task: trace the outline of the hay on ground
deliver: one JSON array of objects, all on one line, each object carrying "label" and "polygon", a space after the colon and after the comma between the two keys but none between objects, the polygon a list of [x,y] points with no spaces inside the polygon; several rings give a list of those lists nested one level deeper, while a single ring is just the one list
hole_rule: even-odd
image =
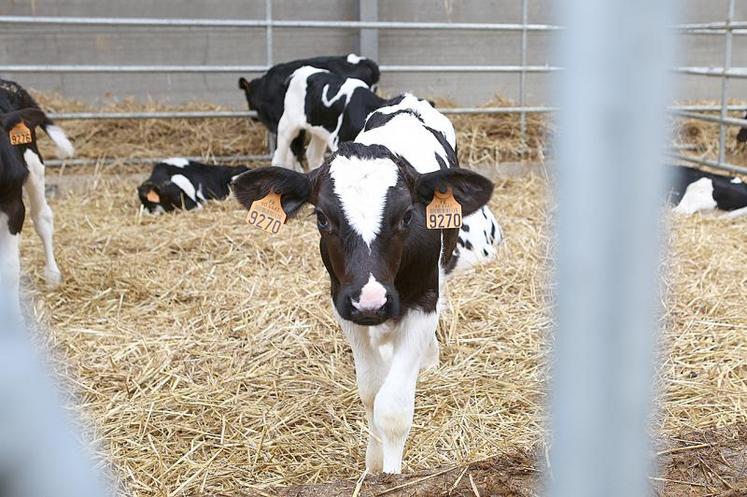
[{"label": "hay on ground", "polygon": [[[139,214],[132,178],[95,176],[96,188],[54,199],[58,260],[67,281],[57,290],[42,289],[42,249],[31,228],[24,231],[23,264],[36,316],[49,326],[48,342],[64,361],[58,369],[80,395],[73,407],[92,423],[106,457],[134,496],[237,494],[259,487],[358,477],[364,466],[366,423],[356,392],[351,354],[329,311],[327,278],[317,253],[314,221],[303,215],[273,237],[245,225],[245,213],[234,200],[209,204],[204,210],[147,218]],[[470,461],[533,446],[543,440],[551,321],[547,313],[549,249],[547,223],[548,184],[540,176],[499,181],[491,205],[505,231],[506,241],[493,264],[451,282],[449,307],[440,320],[441,366],[420,376],[414,426],[405,452],[404,471]],[[728,222],[708,215],[672,220],[671,267],[667,280],[665,352],[658,369],[662,391],[658,433],[675,434],[747,421],[747,250],[747,218]]]}]

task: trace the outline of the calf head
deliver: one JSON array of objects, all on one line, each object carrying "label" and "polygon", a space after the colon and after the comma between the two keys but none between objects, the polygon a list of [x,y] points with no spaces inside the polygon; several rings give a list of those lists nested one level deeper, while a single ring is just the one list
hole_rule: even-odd
[{"label": "calf head", "polygon": [[[240,175],[234,181],[234,192],[240,203],[248,209],[252,203],[272,192],[280,193],[283,210],[291,218],[306,202],[313,204],[320,236],[320,253],[331,280],[333,302],[340,317],[362,325],[376,325],[399,317],[403,307],[435,305],[438,295],[439,262],[441,258],[442,232],[425,229],[425,206],[432,200],[435,188],[451,187],[457,201],[461,204],[463,216],[467,216],[487,203],[494,188],[489,180],[473,172],[461,169],[447,169],[421,175],[404,159],[382,146],[346,142],[319,168],[306,174],[279,167],[259,168]],[[454,244],[449,250],[444,246],[443,257],[450,257]],[[455,243],[457,230],[449,230]]]},{"label": "calf head", "polygon": [[[243,90],[246,98],[249,109],[252,110],[257,111],[259,106],[256,100],[256,94],[255,87],[259,84],[259,80],[257,79],[250,81],[241,76],[238,83],[239,89]],[[253,116],[251,119],[256,122],[260,122],[258,118]]]},{"label": "calf head", "polygon": [[183,190],[169,179],[161,182],[156,182],[151,180],[147,180],[138,187],[138,195],[143,206],[151,213],[171,212],[177,209],[191,209],[197,206],[195,202],[185,194]]}]

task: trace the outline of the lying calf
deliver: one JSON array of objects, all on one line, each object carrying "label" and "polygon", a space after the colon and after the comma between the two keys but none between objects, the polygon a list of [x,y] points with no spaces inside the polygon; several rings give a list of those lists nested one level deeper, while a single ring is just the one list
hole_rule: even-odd
[{"label": "lying calf", "polygon": [[728,217],[737,217],[747,214],[747,185],[738,178],[714,174],[692,168],[680,166],[672,166],[672,183],[668,200],[675,205],[673,211],[680,214],[692,214],[699,211],[717,209],[729,212]]},{"label": "lying calf", "polygon": [[[465,218],[479,211],[490,199],[493,187],[489,180],[475,173],[458,167],[455,152],[445,135],[428,124],[428,119],[415,112],[402,112],[378,126],[361,133],[354,142],[345,142],[317,169],[305,174],[280,167],[261,168],[242,174],[234,180],[235,194],[240,203],[248,208],[271,192],[279,194],[283,211],[291,217],[307,202],[314,207],[320,236],[321,257],[330,278],[332,310],[352,349],[359,394],[365,408],[370,432],[366,457],[367,469],[372,472],[400,473],[404,446],[412,425],[416,382],[420,370],[438,363],[439,348],[435,333],[444,297],[444,286],[458,242],[459,229],[426,229],[426,206],[438,195],[453,196]],[[391,354],[383,354],[380,346],[391,346]]]},{"label": "lying calf", "polygon": [[289,80],[284,102],[284,110],[278,125],[277,147],[272,160],[272,165],[290,167],[295,169],[297,164],[291,145],[298,135],[304,131],[310,132],[311,138],[306,154],[308,167],[312,169],[317,167],[322,163],[326,149],[336,150],[339,143],[354,139],[361,130],[369,113],[385,104],[387,100],[377,96],[363,80],[342,77],[326,70],[306,65],[296,70]]},{"label": "lying calf", "polygon": [[172,211],[176,209],[184,209],[188,210],[201,207],[207,200],[216,199],[225,199],[230,193],[229,186],[233,178],[249,169],[243,166],[211,166],[181,158],[171,158],[154,165],[151,176],[138,187],[138,195],[143,206],[151,213],[158,214]]},{"label": "lying calf", "polygon": [[[295,60],[273,66],[262,77],[249,81],[242,77],[239,81],[239,88],[244,91],[249,109],[257,112],[257,119],[264,124],[271,133],[277,134],[279,121],[284,111],[284,101],[288,80],[294,72],[301,67],[308,66],[326,70],[344,78],[355,78],[361,80],[369,86],[373,86],[379,81],[380,73],[378,66],[374,61],[354,54],[350,54],[346,56],[326,56]],[[291,147],[298,161],[302,160],[304,145],[304,134],[302,131],[292,143]]]},{"label": "lying calf", "polygon": [[[6,80],[0,79],[0,113],[5,113],[27,109],[36,109],[41,111],[40,107],[30,94],[22,87],[15,82]],[[74,147],[65,134],[63,130],[44,114],[42,121],[40,126],[55,144],[57,149],[57,154],[59,158],[68,158],[74,156]]]},{"label": "lying calf", "polygon": [[46,121],[46,115],[38,109],[32,108],[0,115],[0,283],[5,286],[12,300],[11,304],[14,309],[20,312],[19,296],[20,264],[19,244],[21,232],[25,218],[25,207],[21,190],[26,189],[29,202],[29,208],[35,229],[42,242],[46,258],[45,277],[48,283],[54,285],[58,284],[62,278],[54,257],[53,242],[53,215],[45,197],[45,188],[44,165],[36,143],[36,135],[35,128],[43,125]]}]

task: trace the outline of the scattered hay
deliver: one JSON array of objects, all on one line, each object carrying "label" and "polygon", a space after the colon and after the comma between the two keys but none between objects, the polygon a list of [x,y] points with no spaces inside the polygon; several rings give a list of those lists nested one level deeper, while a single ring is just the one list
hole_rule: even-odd
[{"label": "scattered hay", "polygon": [[[138,215],[134,179],[115,176],[95,177],[97,188],[52,200],[56,216],[58,259],[67,282],[57,290],[32,289],[35,315],[49,326],[48,341],[61,358],[60,373],[80,394],[74,407],[93,424],[105,455],[134,496],[236,494],[253,488],[358,477],[363,468],[366,436],[364,413],[356,393],[351,354],[328,309],[328,282],[317,252],[317,236],[312,218],[303,215],[273,238],[244,224],[245,212],[233,201],[209,204],[204,210],[152,218]],[[506,240],[495,263],[450,285],[450,306],[441,319],[438,334],[442,345],[441,366],[420,376],[414,427],[404,457],[405,471],[448,465],[530,448],[543,441],[549,333],[547,266],[550,257],[546,216],[547,183],[539,176],[499,181],[491,205],[505,231]],[[747,220],[725,221],[708,216],[674,220],[670,243],[673,257],[667,280],[666,342],[671,346],[659,369],[662,390],[659,433],[674,434],[747,421],[747,291]],[[28,227],[22,251],[28,286],[42,285],[43,256],[39,242]]]},{"label": "scattered hay", "polygon": [[[671,122],[673,142],[691,146],[691,150],[682,151],[682,153],[703,159],[714,160],[718,159],[719,141],[719,124],[682,117],[674,117]],[[739,131],[740,126],[727,125],[725,139],[726,161],[733,164],[742,165],[747,164],[747,148],[744,143],[737,142],[736,137]],[[712,101],[694,101],[690,102],[677,102],[684,105],[707,105],[716,103]],[[744,118],[745,112],[728,112],[727,116],[733,118]],[[720,116],[720,111],[701,112],[713,116]],[[743,101],[730,101],[728,105],[736,105],[744,103]]]},{"label": "scattered hay", "polygon": [[[266,154],[266,132],[262,125],[248,119],[220,119],[119,120],[99,121],[66,121],[62,124],[76,146],[78,158],[95,158],[106,157],[129,158],[173,156],[199,156],[203,157]],[[550,129],[545,116],[540,114],[527,114],[527,142],[523,152],[519,130],[519,114],[496,114],[492,115],[463,115],[451,116],[458,132],[459,156],[465,164],[493,164],[524,159],[535,161],[543,160]],[[56,112],[108,112],[214,110],[229,110],[222,106],[200,102],[171,105],[153,102],[140,103],[132,99],[109,102],[96,108],[78,101],[66,99],[56,95],[34,93],[43,108]],[[497,97],[484,105],[488,107],[513,106],[512,102],[504,98]],[[440,107],[455,107],[452,102],[436,99]],[[50,145],[42,150],[46,156],[53,156],[53,149]],[[123,170],[114,167],[114,172]]]}]

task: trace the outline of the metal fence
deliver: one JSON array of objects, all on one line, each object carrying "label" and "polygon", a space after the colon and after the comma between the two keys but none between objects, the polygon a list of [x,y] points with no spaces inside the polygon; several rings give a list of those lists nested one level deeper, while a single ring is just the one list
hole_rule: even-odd
[{"label": "metal fence", "polygon": [[[6,16],[0,16],[0,25],[77,26],[166,28],[264,28],[266,40],[266,65],[82,65],[76,64],[34,65],[0,64],[0,73],[239,73],[261,74],[273,65],[273,28],[357,29],[360,33],[362,55],[377,56],[378,30],[423,30],[521,32],[520,65],[380,65],[382,73],[406,72],[417,73],[513,73],[519,76],[519,101],[516,107],[468,107],[439,109],[446,114],[495,114],[518,113],[520,117],[520,141],[523,153],[526,148],[526,115],[532,113],[548,113],[558,110],[551,106],[528,106],[526,102],[526,74],[550,74],[563,69],[552,65],[527,65],[528,40],[529,34],[563,31],[562,25],[529,23],[528,0],[521,0],[522,23],[474,23],[381,21],[375,20],[376,10],[369,7],[377,1],[359,0],[362,19],[357,21],[331,21],[277,20],[272,17],[272,0],[265,0],[265,19],[194,19],[94,17]],[[726,98],[729,78],[747,78],[747,67],[731,67],[731,41],[733,36],[747,34],[747,22],[734,22],[734,0],[730,0],[726,22],[695,23],[675,25],[672,29],[682,34],[701,35],[723,35],[726,41],[723,67],[686,66],[673,68],[679,74],[722,78],[721,105],[695,105],[670,107],[674,115],[705,121],[714,121],[720,124],[720,142],[718,159],[714,161],[678,153],[684,146],[674,146],[669,155],[676,159],[740,173],[747,174],[747,167],[726,163],[724,139],[726,125],[747,126],[747,120],[727,117],[727,111],[746,111],[747,105],[727,105]],[[51,113],[50,117],[57,120],[168,119],[198,118],[204,119],[251,117],[256,113],[249,111],[150,112]],[[269,155],[242,157],[213,157],[217,160],[239,159],[248,160],[269,160]],[[70,165],[102,162],[92,158],[63,161]],[[149,162],[156,158],[126,160],[132,162]],[[702,113],[720,111],[719,118]],[[53,166],[64,163],[52,160],[46,163]]]}]

